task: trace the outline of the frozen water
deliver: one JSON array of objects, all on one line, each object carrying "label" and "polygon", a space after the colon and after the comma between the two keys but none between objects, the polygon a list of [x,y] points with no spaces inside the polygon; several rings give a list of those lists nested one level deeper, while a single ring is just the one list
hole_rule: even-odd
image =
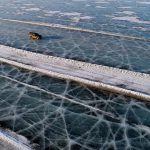
[{"label": "frozen water", "polygon": [[[148,150],[150,146],[150,104],[126,97],[102,91],[98,91],[73,82],[60,80],[56,79],[1,63],[0,66],[0,123],[1,127],[9,129],[20,135],[24,136],[29,139],[31,143],[37,144],[35,147],[40,150],[99,150]],[[150,32],[149,24],[150,8],[149,1],[129,0],[60,0],[29,0],[0,0],[0,18],[21,20],[26,21],[33,21],[47,23],[52,23],[86,29],[109,32],[142,38],[146,40],[140,40],[121,37],[110,36],[99,34],[48,27],[0,20],[0,44],[7,45],[14,47],[45,54],[75,59],[98,64],[128,69],[131,70],[150,73],[150,41]],[[39,41],[30,41],[27,36],[28,31],[36,31],[43,35],[43,39]]]},{"label": "frozen water", "polygon": [[[5,21],[1,21],[0,24],[1,25],[0,32],[1,37],[0,38],[0,44],[2,44],[14,47],[23,49],[42,53],[62,57],[69,58],[83,61],[111,66],[115,67],[124,68],[131,70],[149,73],[150,69],[150,60],[149,62],[150,54],[150,46],[149,41],[139,40],[110,36],[99,34],[84,32],[77,31],[73,31],[65,29],[51,28],[43,26],[36,26],[27,24],[11,22],[11,27],[9,22]],[[31,31],[38,32],[43,35],[43,40],[36,42],[30,40],[26,34]]]},{"label": "frozen water", "polygon": [[18,69],[7,65],[1,64],[0,87],[0,120],[1,126],[8,128],[30,139],[31,143],[37,143],[40,150],[49,149],[47,150],[56,149],[86,149],[90,150],[105,149],[148,149],[150,146],[150,130],[149,126],[150,121],[149,117],[150,113],[150,108],[149,104],[143,103],[136,100],[106,92],[92,89],[68,81],[64,81],[46,77],[46,76]]},{"label": "frozen water", "polygon": [[[72,0],[44,0],[46,1],[38,0],[20,0],[22,1],[14,0],[2,0],[0,3],[1,7],[0,8],[0,13],[1,11],[0,17],[4,18],[33,21],[46,22],[56,23],[68,25],[72,25],[78,27],[88,28],[98,30],[109,31],[117,33],[120,33],[128,35],[141,36],[145,37],[150,38],[150,33],[141,30],[137,27],[149,28],[149,24],[145,24],[145,22],[149,22],[150,11],[149,10],[150,8],[149,1],[131,0],[78,0],[80,1]],[[140,23],[134,21],[122,20],[113,20],[110,16],[119,17],[123,17],[126,15],[117,12],[123,12],[128,11],[133,12],[133,14],[128,16],[135,17],[139,19]]]}]

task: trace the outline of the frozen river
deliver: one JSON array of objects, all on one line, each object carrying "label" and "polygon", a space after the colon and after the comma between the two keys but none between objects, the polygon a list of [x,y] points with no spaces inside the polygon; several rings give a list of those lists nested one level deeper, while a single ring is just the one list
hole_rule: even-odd
[{"label": "frozen river", "polygon": [[[100,90],[96,90],[68,80],[62,80],[48,77],[48,76],[1,63],[0,66],[0,126],[25,137],[29,140],[33,149],[46,150],[123,150],[131,149],[136,150],[147,150],[150,146],[150,104],[145,102],[140,102],[136,99],[130,98]],[[150,1],[145,1],[135,0],[44,0],[0,0],[0,44],[39,53],[82,61],[111,67],[115,67],[150,74]],[[31,31],[39,32],[43,36],[43,40],[35,41],[29,40],[27,34]],[[6,149],[5,144],[0,144],[0,149]],[[3,138],[0,134],[0,143]]]}]

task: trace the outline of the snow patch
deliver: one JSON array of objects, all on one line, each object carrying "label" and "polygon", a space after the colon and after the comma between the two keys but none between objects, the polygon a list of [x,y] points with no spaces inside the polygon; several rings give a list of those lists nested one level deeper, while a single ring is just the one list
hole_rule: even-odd
[{"label": "snow patch", "polygon": [[132,11],[123,11],[121,12],[117,12],[115,13],[119,14],[132,15],[134,15],[136,13]]},{"label": "snow patch", "polygon": [[150,5],[150,1],[144,1],[142,2],[140,1],[136,3],[142,4],[149,5]]},{"label": "snow patch", "polygon": [[24,10],[29,11],[40,11],[42,9],[38,8],[27,8]]},{"label": "snow patch", "polygon": [[112,17],[113,20],[117,20],[126,21],[133,23],[146,24],[150,24],[150,21],[144,21],[139,19],[138,17],[134,16],[127,16],[115,17],[116,16]]}]

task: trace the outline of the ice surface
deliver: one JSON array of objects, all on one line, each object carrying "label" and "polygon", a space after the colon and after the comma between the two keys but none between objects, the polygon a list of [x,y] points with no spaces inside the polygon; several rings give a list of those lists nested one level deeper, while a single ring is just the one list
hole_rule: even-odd
[{"label": "ice surface", "polygon": [[[68,0],[45,0],[44,2],[40,0],[30,0],[30,2],[27,0],[23,0],[19,1],[15,0],[2,0],[0,4],[0,13],[1,11],[0,17],[12,19],[25,20],[56,23],[68,25],[72,25],[78,27],[88,28],[91,29],[109,31],[117,33],[121,33],[126,35],[143,36],[150,37],[150,35],[148,32],[144,32],[138,29],[133,28],[141,26],[146,29],[149,25],[145,24],[141,24],[133,22],[128,22],[120,20],[114,20],[106,16],[112,15],[116,17],[119,17],[116,13],[118,12],[129,11],[135,12],[132,16],[136,15],[139,20],[144,21],[149,21],[149,17],[150,13],[149,10],[150,8],[149,1],[131,0],[91,0],[74,1]],[[85,20],[79,17],[89,16],[93,18]],[[33,7],[34,8],[38,9],[38,11],[34,11]],[[54,13],[46,13],[48,12],[56,12]],[[120,14],[120,18],[124,14]],[[28,11],[28,9],[31,10],[33,9],[33,11]],[[67,15],[69,14],[75,14],[73,15]]]},{"label": "ice surface", "polygon": [[47,149],[80,149],[97,150],[98,148],[105,149],[145,149],[149,148],[150,144],[149,137],[150,139],[149,125],[150,120],[149,119],[150,111],[149,104],[139,102],[136,100],[125,97],[91,89],[68,81],[64,81],[51,78],[38,74],[15,68],[8,65],[1,64],[0,89],[0,122],[3,127],[8,128],[19,134],[26,136],[33,143],[39,144],[38,148],[42,150]]},{"label": "ice surface", "polygon": [[[100,34],[86,32],[76,31],[66,29],[52,28],[47,27],[21,23],[4,21],[1,21],[0,24],[1,24],[0,33],[1,35],[0,40],[0,44],[10,46],[27,50],[41,53],[51,55],[68,58],[99,64],[104,65],[121,68],[125,68],[130,70],[144,72],[149,73],[150,65],[150,60],[149,62],[150,54],[149,52],[150,48],[150,42],[146,40],[140,40],[132,38],[117,37]],[[31,31],[39,32],[43,36],[43,40],[35,42],[30,40],[26,34]]]},{"label": "ice surface", "polygon": [[[1,127],[9,129],[17,134],[27,137],[31,143],[38,144],[36,148],[38,150],[125,150],[148,150],[150,146],[150,104],[119,95],[115,95],[104,91],[98,91],[73,82],[60,80],[48,77],[41,74],[35,73],[4,64],[0,64],[0,123]],[[100,34],[80,32],[55,28],[4,21],[0,20],[0,44],[6,45],[40,53],[74,59],[99,64],[143,72],[150,73],[150,42],[147,40],[138,40],[112,36],[108,36]],[[138,0],[62,0],[0,0],[0,18],[49,23],[71,26],[77,28],[89,29],[96,31],[102,31],[129,36],[147,39],[150,39],[150,30],[149,26],[150,6],[148,0],[142,1]],[[28,31],[36,31],[43,35],[43,40],[37,41],[30,41],[27,36]],[[124,18],[119,20],[113,19],[117,17]]]}]

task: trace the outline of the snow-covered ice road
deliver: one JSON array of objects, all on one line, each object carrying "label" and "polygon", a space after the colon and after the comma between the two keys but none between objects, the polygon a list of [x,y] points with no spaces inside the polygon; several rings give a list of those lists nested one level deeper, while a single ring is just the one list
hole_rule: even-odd
[{"label": "snow-covered ice road", "polygon": [[2,45],[0,45],[0,62],[8,63],[8,64],[34,71],[39,72],[52,77],[70,80],[77,82],[96,88],[112,92],[129,96],[139,99],[144,100],[150,101],[150,75],[148,74],[141,73],[115,68],[99,65],[78,61],[63,58],[50,56],[19,49],[14,48]]}]

